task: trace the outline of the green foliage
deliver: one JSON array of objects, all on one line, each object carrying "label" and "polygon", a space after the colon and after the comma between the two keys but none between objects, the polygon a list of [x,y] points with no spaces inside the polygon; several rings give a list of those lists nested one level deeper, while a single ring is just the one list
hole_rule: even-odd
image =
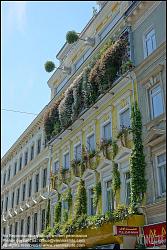
[{"label": "green foliage", "polygon": [[100,182],[96,183],[95,187],[93,189],[93,205],[96,209],[100,196],[101,196],[101,182],[99,181]]},{"label": "green foliage", "polygon": [[141,114],[139,109],[137,103],[135,103],[132,108],[131,118],[132,120],[132,130],[133,140],[134,146],[133,146],[131,155],[130,160],[130,166],[131,186],[131,202],[133,206],[136,206],[139,202],[140,204],[142,200],[146,191],[145,169],[146,166],[144,152],[143,153],[142,136],[142,123]]},{"label": "green foliage", "polygon": [[113,157],[112,155],[113,159],[114,159],[118,152],[118,146],[116,141],[113,141],[112,144],[112,149]]},{"label": "green foliage", "polygon": [[73,102],[72,113],[72,121],[75,121],[81,112],[84,108],[84,100],[83,83],[83,73],[82,73],[74,80],[73,85],[73,89],[72,87],[73,92],[74,104]]},{"label": "green foliage", "polygon": [[108,147],[112,145],[112,139],[106,140],[108,139],[102,139],[100,142],[100,150],[102,150],[104,157],[108,158]]},{"label": "green foliage", "polygon": [[82,215],[86,214],[87,212],[87,202],[86,191],[85,187],[84,182],[83,180],[80,180],[77,191],[75,200],[74,215],[74,216],[76,219]]},{"label": "green foliage", "polygon": [[59,199],[55,206],[55,212],[54,216],[55,220],[55,223],[59,223],[61,220],[61,200]]},{"label": "green foliage", "polygon": [[48,199],[47,206],[46,219],[46,229],[50,227],[50,199]]},{"label": "green foliage", "polygon": [[65,223],[68,219],[68,210],[64,209],[63,212],[63,223]]},{"label": "green foliage", "polygon": [[72,121],[72,106],[74,102],[73,94],[73,90],[71,87],[66,90],[64,99],[60,102],[59,109],[59,116],[62,128],[66,129],[67,127],[71,125]]},{"label": "green foliage", "polygon": [[51,61],[47,61],[44,66],[47,73],[48,71],[49,73],[53,71],[55,68],[55,64]]},{"label": "green foliage", "polygon": [[115,196],[116,192],[116,191],[120,189],[121,182],[120,179],[120,173],[118,169],[118,164],[116,164],[113,160],[113,165],[112,178],[113,176],[112,181],[112,189]]},{"label": "green foliage", "polygon": [[74,31],[68,31],[66,35],[66,39],[67,43],[71,44],[77,41],[79,38],[78,34]]}]

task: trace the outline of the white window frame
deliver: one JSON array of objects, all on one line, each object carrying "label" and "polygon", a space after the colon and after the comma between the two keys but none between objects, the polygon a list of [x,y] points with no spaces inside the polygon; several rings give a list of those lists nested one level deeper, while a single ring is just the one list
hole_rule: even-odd
[{"label": "white window frame", "polygon": [[[94,147],[95,145],[94,150],[96,150],[96,135],[94,131],[86,135],[86,144],[87,150],[89,146],[88,145],[88,138],[92,136],[93,134],[94,136]],[[90,150],[90,152],[91,152],[91,151]]]},{"label": "white window frame", "polygon": [[91,210],[90,197],[90,189],[94,188],[94,187],[93,183],[91,186],[90,184],[87,188],[86,186],[87,198],[87,214],[91,216]]},{"label": "white window frame", "polygon": [[[164,113],[164,104],[163,100],[162,87],[160,83],[159,83],[155,85],[151,88],[150,88],[148,92],[149,92],[149,97],[150,109],[151,113],[150,111],[151,115],[151,119],[155,119]],[[152,102],[152,98],[158,94],[161,93],[162,103],[163,108],[163,112],[157,116],[155,117],[154,118],[153,106]],[[155,88],[157,87],[160,87],[160,91],[157,92],[153,94],[151,94],[151,91]]]},{"label": "white window frame", "polygon": [[[69,150],[64,153],[63,154],[63,169],[70,169],[70,150]],[[69,168],[65,168],[65,154],[66,156],[69,152]]]},{"label": "white window frame", "polygon": [[[58,158],[54,161],[52,171],[53,173],[57,173],[59,171],[60,167],[60,162]],[[55,163],[57,163],[58,162],[59,167],[57,171],[55,171]]]},{"label": "white window frame", "polygon": [[[112,181],[112,175],[104,177],[103,176],[102,183],[102,187],[103,195],[102,196],[103,200],[102,205],[103,203],[103,213],[107,212],[108,210],[106,204],[107,206],[107,194],[106,190],[107,192],[106,187],[106,183],[109,181],[113,182]],[[113,202],[114,204],[113,211],[115,208],[115,204],[116,206],[115,202],[115,198]]]},{"label": "white window frame", "polygon": [[100,131],[101,133],[100,134],[100,138],[103,139],[104,139],[104,126],[106,126],[110,121],[111,125],[111,140],[112,138],[112,121],[111,116],[107,121],[103,122],[101,122],[101,126],[99,127],[101,127]]},{"label": "white window frame", "polygon": [[[28,162],[28,151],[29,153],[28,149],[29,148],[27,148],[24,153],[24,166],[26,166],[27,166]],[[25,161],[26,157],[25,159],[26,154],[27,152],[27,161],[26,165],[25,165]]]},{"label": "white window frame", "polygon": [[[129,109],[129,113],[131,118],[131,110],[129,102],[125,107],[119,109],[118,114],[118,126],[120,130],[121,128],[121,114],[127,110]],[[131,125],[131,119],[130,121],[130,127]]]},{"label": "white window frame", "polygon": [[[144,32],[143,37],[143,44],[144,56],[144,60],[146,58],[153,53],[154,50],[155,51],[157,46],[156,35],[154,26],[153,25],[150,27]],[[147,53],[146,38],[146,36],[152,31],[154,31],[155,37],[155,49],[153,50],[152,51],[148,56]]]},{"label": "white window frame", "polygon": [[161,190],[160,182],[159,179],[160,179],[159,176],[159,169],[158,168],[165,163],[162,164],[162,162],[159,166],[158,161],[158,156],[162,155],[163,154],[167,152],[164,150],[160,152],[159,151],[156,155],[155,153],[155,163],[156,167],[155,165],[156,169],[157,180],[158,188],[158,194],[159,196],[163,196],[167,193],[166,192],[162,193]]},{"label": "white window frame", "polygon": [[75,144],[74,145],[73,158],[74,159],[76,160],[76,154],[75,156],[76,151],[76,147],[80,145],[81,145],[81,154],[80,159],[82,159],[82,144],[80,140],[79,142],[78,142]]}]

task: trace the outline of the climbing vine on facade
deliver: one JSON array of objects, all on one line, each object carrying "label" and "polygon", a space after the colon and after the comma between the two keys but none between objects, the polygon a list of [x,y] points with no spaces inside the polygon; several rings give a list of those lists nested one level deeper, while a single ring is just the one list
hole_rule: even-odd
[{"label": "climbing vine on facade", "polygon": [[135,206],[141,202],[143,198],[146,191],[145,169],[146,164],[145,162],[145,158],[143,150],[142,137],[142,120],[140,111],[138,106],[136,102],[132,108],[131,118],[132,122],[132,133],[134,146],[133,146],[131,155],[130,160],[130,166],[131,186],[131,202],[133,206]]}]

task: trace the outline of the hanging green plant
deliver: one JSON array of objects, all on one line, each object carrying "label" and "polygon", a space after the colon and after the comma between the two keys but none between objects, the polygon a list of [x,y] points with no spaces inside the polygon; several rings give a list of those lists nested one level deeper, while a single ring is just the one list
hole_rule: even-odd
[{"label": "hanging green plant", "polygon": [[75,201],[74,208],[74,218],[76,219],[80,217],[82,215],[88,214],[87,213],[87,202],[86,191],[84,183],[85,182],[81,179],[78,185]]},{"label": "hanging green plant", "polygon": [[62,128],[66,129],[66,128],[72,124],[72,107],[74,100],[73,95],[73,91],[72,87],[71,87],[66,90],[64,99],[60,102],[59,109],[59,116]]},{"label": "hanging green plant", "polygon": [[99,181],[95,186],[93,189],[93,204],[94,208],[96,208],[100,197],[101,195],[101,182]]},{"label": "hanging green plant", "polygon": [[118,139],[122,140],[121,141],[121,143],[123,147],[127,147],[127,141],[128,135],[131,131],[131,128],[130,127],[122,126],[122,127],[118,133],[117,138]]},{"label": "hanging green plant", "polygon": [[143,153],[142,134],[142,123],[141,114],[136,101],[135,103],[132,107],[131,120],[132,118],[132,130],[133,142],[134,146],[133,146],[131,155],[130,160],[130,166],[131,186],[131,203],[134,207],[142,202],[144,195],[146,191],[145,169],[146,166],[144,152]]},{"label": "hanging green plant", "polygon": [[103,154],[103,156],[107,158],[108,159],[109,158],[108,155],[108,149],[110,145],[111,147],[112,143],[112,139],[102,139],[100,142],[100,150],[102,150]]},{"label": "hanging green plant", "polygon": [[112,176],[112,189],[115,196],[116,192],[116,191],[120,189],[121,182],[120,177],[120,173],[118,169],[118,164],[117,164],[113,161],[112,167],[113,165]]},{"label": "hanging green plant", "polygon": [[114,159],[118,152],[118,148],[117,141],[113,140],[112,143],[112,150],[113,156],[112,154],[113,158]]},{"label": "hanging green plant", "polygon": [[66,39],[67,43],[71,44],[75,42],[79,39],[79,37],[77,33],[78,32],[72,31],[68,31],[66,35]]},{"label": "hanging green plant", "polygon": [[54,216],[55,220],[55,223],[57,223],[61,222],[61,210],[62,204],[61,206],[61,201],[59,198],[58,201],[55,206],[55,212]]},{"label": "hanging green plant", "polygon": [[53,71],[55,68],[55,64],[51,61],[47,61],[44,65],[46,72],[50,72],[49,73]]},{"label": "hanging green plant", "polygon": [[81,112],[83,111],[84,107],[84,101],[83,84],[83,73],[81,73],[74,81],[72,86],[73,92],[73,96],[74,100],[72,108],[72,121],[75,121]]}]

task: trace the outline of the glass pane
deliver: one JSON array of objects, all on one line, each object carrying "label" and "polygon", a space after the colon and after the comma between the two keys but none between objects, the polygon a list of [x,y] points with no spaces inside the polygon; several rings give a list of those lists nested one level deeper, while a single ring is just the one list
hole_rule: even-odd
[{"label": "glass pane", "polygon": [[130,203],[130,195],[131,191],[130,186],[130,182],[127,182],[126,185],[126,204],[129,205]]},{"label": "glass pane", "polygon": [[152,42],[150,37],[148,40],[146,40],[147,56],[151,54],[153,50],[152,47]]},{"label": "glass pane", "polygon": [[69,167],[69,153],[68,153],[64,156],[64,160],[65,166],[64,166],[67,170]]},{"label": "glass pane", "polygon": [[103,129],[104,133],[104,139],[111,139],[111,122],[107,123],[109,124],[104,125]]},{"label": "glass pane", "polygon": [[158,164],[162,164],[160,163],[166,162],[166,154],[164,154],[166,153],[162,154],[157,157],[158,163]]},{"label": "glass pane", "polygon": [[54,168],[54,172],[57,172],[59,169],[59,161],[57,161],[56,163],[55,161]]},{"label": "glass pane", "polygon": [[95,145],[94,141],[95,143],[94,138],[94,134],[90,136],[89,136],[87,140],[88,147],[88,151],[92,151],[95,150]]},{"label": "glass pane", "polygon": [[76,160],[80,160],[81,158],[81,144],[79,144],[79,145],[75,147],[75,158]]},{"label": "glass pane", "polygon": [[127,109],[120,114],[120,123],[121,127],[125,126],[123,127],[129,127],[130,125],[130,112],[129,108]]},{"label": "glass pane", "polygon": [[163,113],[163,106],[161,92],[156,95],[152,97],[152,101],[153,113],[153,117],[156,117]]},{"label": "glass pane", "polygon": [[160,181],[161,191],[162,193],[166,192],[166,165],[164,165],[160,167],[159,168]]}]

